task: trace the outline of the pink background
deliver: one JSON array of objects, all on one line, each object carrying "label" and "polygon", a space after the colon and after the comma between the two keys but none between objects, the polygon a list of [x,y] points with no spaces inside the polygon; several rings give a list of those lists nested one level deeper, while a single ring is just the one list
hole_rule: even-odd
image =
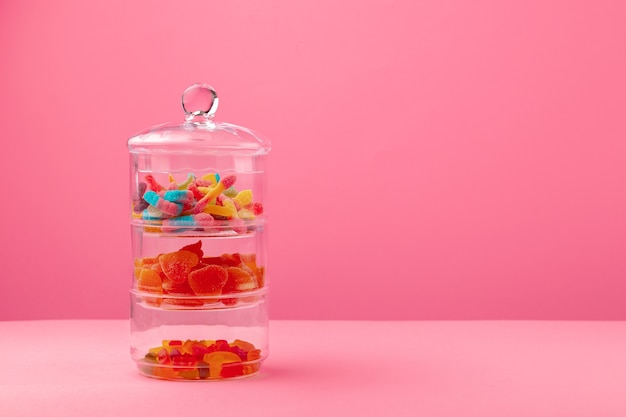
[{"label": "pink background", "polygon": [[0,2],[0,124],[2,140],[0,167],[4,195],[1,202],[0,319],[79,318],[127,318],[131,268],[127,191],[128,169],[126,139],[151,125],[183,119],[178,97],[189,84],[200,81],[214,85],[221,97],[218,119],[249,127],[271,139],[270,247],[271,315],[278,319],[626,319],[626,3],[622,1],[463,1],[459,0],[287,1],[40,1]]}]

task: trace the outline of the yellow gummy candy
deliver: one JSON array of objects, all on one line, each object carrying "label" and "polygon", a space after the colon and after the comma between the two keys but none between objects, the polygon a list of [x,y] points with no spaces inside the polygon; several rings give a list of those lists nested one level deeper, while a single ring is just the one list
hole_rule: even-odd
[{"label": "yellow gummy candy", "polygon": [[240,207],[247,207],[253,203],[253,196],[252,191],[248,189],[249,190],[243,190],[238,193],[233,199],[235,201],[239,204]]},{"label": "yellow gummy candy", "polygon": [[207,180],[211,182],[214,186],[218,182],[215,174],[213,173],[209,174],[207,174],[201,177],[203,180]]},{"label": "yellow gummy candy", "polygon": [[230,218],[233,216],[233,212],[230,208],[213,204],[208,204],[203,210],[204,213]]},{"label": "yellow gummy candy", "polygon": [[229,217],[238,217],[237,211],[235,203],[231,200],[229,199],[225,199],[223,202],[223,207],[228,209],[230,212],[231,213]]},{"label": "yellow gummy candy", "polygon": [[255,217],[254,213],[250,210],[245,208],[243,208],[238,211],[238,216],[240,219],[247,220],[251,220],[255,218]]}]

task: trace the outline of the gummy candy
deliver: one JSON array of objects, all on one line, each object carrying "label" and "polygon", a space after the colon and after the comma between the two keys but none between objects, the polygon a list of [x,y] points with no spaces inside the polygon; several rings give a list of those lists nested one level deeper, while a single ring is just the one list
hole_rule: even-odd
[{"label": "gummy candy", "polygon": [[214,351],[216,352],[209,353],[204,356],[203,361],[209,364],[209,368],[210,378],[216,378],[222,376],[227,377],[231,377],[243,374],[243,368],[242,366],[240,372],[238,368],[236,374],[227,371],[228,375],[222,375],[222,370],[231,367],[224,367],[225,364],[229,364],[241,362],[241,358],[237,355],[231,352],[225,351]]},{"label": "gummy candy", "polygon": [[240,207],[245,208],[252,205],[253,201],[253,198],[252,191],[248,189],[249,190],[243,190],[238,193],[234,198],[233,196],[233,200],[238,203]]},{"label": "gummy candy", "polygon": [[228,279],[229,275],[225,268],[218,265],[207,265],[207,266],[194,270],[189,273],[188,283],[196,295],[214,296],[222,294],[222,290]]},{"label": "gummy candy", "polygon": [[150,205],[142,198],[147,188],[147,184],[144,182],[139,182],[138,187],[137,194],[133,198],[133,211],[136,213],[140,213]]},{"label": "gummy candy", "polygon": [[143,291],[155,293],[163,293],[162,280],[159,274],[151,269],[145,268],[140,270],[137,286],[140,291]]},{"label": "gummy candy", "polygon": [[171,253],[163,254],[159,256],[159,262],[165,276],[173,282],[179,284],[186,281],[192,268],[198,264],[199,260],[198,256],[194,253],[186,250],[181,250]]},{"label": "gummy candy", "polygon": [[261,215],[263,212],[263,207],[261,203],[257,202],[254,202],[250,207],[254,215]]},{"label": "gummy candy", "polygon": [[182,212],[182,205],[178,203],[174,202],[168,201],[152,190],[149,190],[144,193],[143,198],[146,201],[152,206],[164,213],[173,216],[179,216]]},{"label": "gummy candy", "polygon": [[220,297],[220,295],[248,292],[264,287],[264,267],[256,265],[256,254],[225,253],[219,256],[204,256],[201,239],[193,243],[189,244],[174,252],[161,254],[155,257],[135,258],[133,275],[136,279],[136,287],[139,291],[156,295],[152,298],[145,295],[141,298],[149,304],[171,309],[182,308],[182,309],[215,308],[214,304],[220,301],[226,305],[233,305],[238,302],[249,303],[257,301],[258,295],[230,297]]},{"label": "gummy candy", "polygon": [[163,379],[186,379],[190,380],[205,379],[217,379],[238,377],[255,373],[259,370],[260,366],[261,351],[250,343],[238,339],[229,344],[226,340],[187,340],[183,342],[179,340],[163,340],[161,346],[150,349],[138,366],[141,372],[147,375]]},{"label": "gummy candy", "polygon": [[[264,211],[260,202],[254,202],[251,188],[239,191],[234,186],[236,175],[228,175],[222,178],[216,173],[205,174],[200,179],[190,172],[185,181],[177,183],[173,175],[169,174],[167,188],[160,184],[152,174],[145,175],[142,181],[138,181],[132,204],[132,218],[145,220],[144,231],[154,233],[178,233],[188,231],[206,231],[233,232],[239,234],[245,234],[255,226],[251,223]],[[211,217],[197,217],[200,213]],[[218,224],[211,219],[222,220]]]},{"label": "gummy candy", "polygon": [[149,174],[145,176],[145,177],[148,187],[148,189],[153,191],[155,192],[159,192],[166,189],[165,188],[157,182],[153,175]]},{"label": "gummy candy", "polygon": [[248,272],[241,268],[237,267],[229,267],[225,270],[227,270],[228,276],[228,280],[223,288],[223,293],[230,293],[237,292],[250,291],[259,288],[255,278]]},{"label": "gummy candy", "polygon": [[181,248],[181,250],[185,250],[193,253],[197,255],[200,260],[203,256],[202,245],[202,241],[198,240],[196,243],[187,245]]},{"label": "gummy candy", "polygon": [[203,212],[212,215],[221,217],[225,219],[232,217],[233,213],[230,208],[214,204],[210,204],[205,207],[204,206]]}]

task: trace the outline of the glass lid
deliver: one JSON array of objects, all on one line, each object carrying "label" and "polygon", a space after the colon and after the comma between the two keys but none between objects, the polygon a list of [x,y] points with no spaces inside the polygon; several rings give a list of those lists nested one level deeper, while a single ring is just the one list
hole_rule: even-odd
[{"label": "glass lid", "polygon": [[181,101],[185,116],[183,124],[169,123],[156,126],[129,139],[128,146],[131,153],[197,153],[251,155],[262,155],[268,153],[271,148],[269,141],[261,137],[251,130],[234,124],[215,121],[214,117],[220,100],[214,88],[206,84],[194,84],[186,89],[182,95]]}]

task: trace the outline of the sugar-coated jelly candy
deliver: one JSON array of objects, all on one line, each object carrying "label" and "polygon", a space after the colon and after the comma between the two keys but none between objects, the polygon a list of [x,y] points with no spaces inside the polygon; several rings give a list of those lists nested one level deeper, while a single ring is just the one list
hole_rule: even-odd
[{"label": "sugar-coated jelly candy", "polygon": [[203,256],[202,246],[202,242],[203,241],[199,240],[195,243],[184,246],[181,250],[185,250],[193,253],[197,255],[200,260]]},{"label": "sugar-coated jelly candy", "polygon": [[228,274],[228,280],[224,286],[223,293],[228,293],[250,291],[258,288],[257,282],[255,277],[245,270],[239,267],[227,267],[226,270]]},{"label": "sugar-coated jelly candy", "polygon": [[207,265],[201,268],[193,270],[189,274],[188,282],[194,293],[197,295],[215,296],[221,294],[223,286],[225,285],[228,279],[228,273],[225,268],[218,265]]},{"label": "sugar-coated jelly candy", "polygon": [[248,189],[249,190],[243,190],[238,193],[233,199],[239,206],[243,208],[247,208],[252,205],[253,202],[253,198],[252,191]]},{"label": "sugar-coated jelly candy", "polygon": [[199,260],[198,256],[194,253],[186,250],[181,250],[171,253],[163,254],[159,256],[159,262],[164,273],[168,279],[175,283],[182,283],[186,281],[192,268],[198,264]]},{"label": "sugar-coated jelly candy", "polygon": [[162,282],[161,276],[156,272],[151,269],[142,268],[139,275],[137,286],[140,291],[143,291],[155,293],[163,293]]}]

